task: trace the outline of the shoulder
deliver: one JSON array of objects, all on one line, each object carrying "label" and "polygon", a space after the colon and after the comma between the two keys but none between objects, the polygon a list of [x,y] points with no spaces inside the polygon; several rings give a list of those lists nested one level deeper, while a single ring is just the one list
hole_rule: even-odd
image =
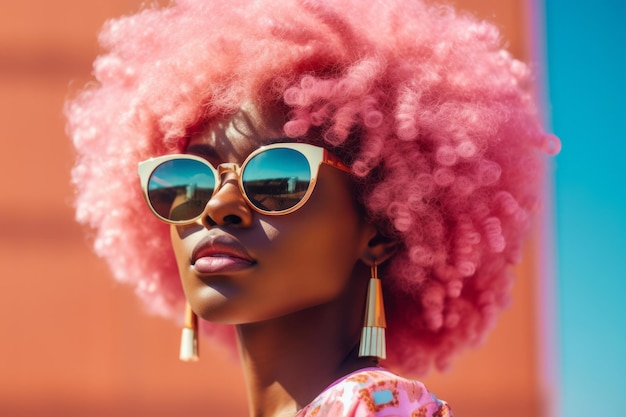
[{"label": "shoulder", "polygon": [[351,374],[335,383],[325,390],[310,404],[299,413],[296,417],[323,417],[327,416],[340,417],[451,417],[452,414],[447,404],[431,394],[421,382],[400,377],[389,371],[382,369],[367,369]]}]

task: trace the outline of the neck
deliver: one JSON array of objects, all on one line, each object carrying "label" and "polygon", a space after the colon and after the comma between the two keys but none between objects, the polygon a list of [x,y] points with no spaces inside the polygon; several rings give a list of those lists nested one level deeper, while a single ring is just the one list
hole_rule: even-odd
[{"label": "neck", "polygon": [[341,296],[330,303],[314,307],[275,319],[236,326],[243,368],[250,402],[250,416],[255,417],[293,417],[298,410],[310,402],[331,383],[349,373],[362,368],[375,365],[371,358],[358,358],[358,350],[366,290],[365,285],[347,290],[345,296]]}]

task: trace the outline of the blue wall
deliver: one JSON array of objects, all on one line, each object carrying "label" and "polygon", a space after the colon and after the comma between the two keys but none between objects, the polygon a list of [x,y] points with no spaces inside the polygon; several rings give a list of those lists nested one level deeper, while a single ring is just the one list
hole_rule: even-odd
[{"label": "blue wall", "polygon": [[545,0],[546,46],[553,131],[563,140],[563,150],[556,160],[556,219],[558,252],[561,391],[561,417],[571,417],[603,415],[618,416],[626,415],[621,389],[623,376],[626,372],[626,63],[626,2],[619,0],[578,1],[574,0]]}]

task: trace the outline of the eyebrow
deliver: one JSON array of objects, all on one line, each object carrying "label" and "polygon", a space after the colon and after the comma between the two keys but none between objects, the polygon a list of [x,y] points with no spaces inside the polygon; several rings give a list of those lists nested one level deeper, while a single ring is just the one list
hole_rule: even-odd
[{"label": "eyebrow", "polygon": [[268,138],[262,141],[260,146],[264,146],[272,144],[281,143],[293,143],[297,142],[292,138],[286,137],[278,137],[276,138]]},{"label": "eyebrow", "polygon": [[[214,158],[219,158],[220,156],[218,152],[214,147],[207,144],[198,143],[200,144],[195,144],[188,147],[185,152],[186,153],[192,154],[203,157],[207,159]],[[295,141],[291,138],[285,137],[279,137],[275,138],[268,138],[263,140],[259,142],[259,147],[277,143],[291,143]]]},{"label": "eyebrow", "polygon": [[195,144],[190,146],[186,149],[186,153],[192,154],[203,157],[207,159],[214,158],[219,158],[219,154],[215,148],[206,144]]}]

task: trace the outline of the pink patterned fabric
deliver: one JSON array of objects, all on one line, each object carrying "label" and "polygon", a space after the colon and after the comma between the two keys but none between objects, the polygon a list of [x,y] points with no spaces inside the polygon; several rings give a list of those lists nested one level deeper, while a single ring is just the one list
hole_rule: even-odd
[{"label": "pink patterned fabric", "polygon": [[452,413],[448,405],[431,394],[421,382],[407,379],[398,376],[389,371],[379,368],[367,368],[346,376],[333,384],[325,390],[310,404],[298,412],[297,417],[452,417]]}]

